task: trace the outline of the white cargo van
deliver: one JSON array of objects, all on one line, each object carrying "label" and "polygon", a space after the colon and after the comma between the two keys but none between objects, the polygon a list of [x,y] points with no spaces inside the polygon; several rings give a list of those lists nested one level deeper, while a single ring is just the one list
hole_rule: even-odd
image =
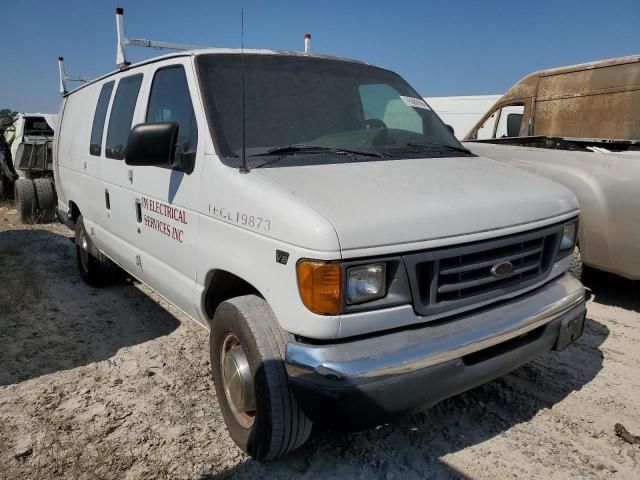
[{"label": "white cargo van", "polygon": [[492,106],[501,98],[501,95],[474,95],[468,96],[430,97],[425,98],[427,103],[437,114],[442,119],[445,124],[450,125],[457,139],[462,140],[469,131],[476,123],[487,111]]},{"label": "white cargo van", "polygon": [[419,411],[441,400],[502,375],[545,352],[564,348],[582,333],[585,311],[584,288],[566,272],[575,241],[578,205],[572,192],[539,176],[470,154],[412,88],[394,72],[355,61],[313,54],[253,50],[204,49],[173,54],[131,65],[92,81],[63,97],[54,151],[60,218],[75,231],[80,274],[90,285],[104,284],[114,263],[148,285],[210,331],[210,359],[218,399],[232,439],[254,458],[269,459],[284,455],[307,440],[314,420],[361,428],[397,415]]}]

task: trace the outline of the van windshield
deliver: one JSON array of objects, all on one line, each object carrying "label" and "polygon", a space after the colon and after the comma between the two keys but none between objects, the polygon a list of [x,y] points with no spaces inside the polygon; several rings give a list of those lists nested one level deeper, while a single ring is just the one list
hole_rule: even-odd
[{"label": "van windshield", "polygon": [[[245,143],[249,167],[297,165],[447,156],[470,155],[418,94],[398,75],[387,70],[359,63],[298,55],[244,54],[245,81]],[[209,123],[218,153],[225,164],[239,168],[242,148],[241,57],[237,54],[206,54],[196,58]]]}]

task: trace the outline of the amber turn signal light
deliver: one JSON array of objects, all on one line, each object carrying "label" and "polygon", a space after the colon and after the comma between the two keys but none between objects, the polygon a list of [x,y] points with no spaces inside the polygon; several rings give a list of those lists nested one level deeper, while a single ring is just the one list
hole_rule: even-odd
[{"label": "amber turn signal light", "polygon": [[308,260],[301,260],[297,266],[297,272],[299,291],[303,302],[308,309],[315,313],[323,315],[336,315],[341,313],[342,305],[342,281],[341,266],[337,263]]}]

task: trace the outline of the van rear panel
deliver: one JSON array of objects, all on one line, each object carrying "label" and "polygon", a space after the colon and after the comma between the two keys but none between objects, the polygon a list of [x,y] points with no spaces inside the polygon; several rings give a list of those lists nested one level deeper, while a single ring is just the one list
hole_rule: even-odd
[{"label": "van rear panel", "polygon": [[637,113],[640,109],[640,62],[635,62],[592,69],[569,72],[540,77],[536,99],[536,110],[534,128],[534,135],[568,137],[622,139],[640,139],[640,124],[637,120]]}]

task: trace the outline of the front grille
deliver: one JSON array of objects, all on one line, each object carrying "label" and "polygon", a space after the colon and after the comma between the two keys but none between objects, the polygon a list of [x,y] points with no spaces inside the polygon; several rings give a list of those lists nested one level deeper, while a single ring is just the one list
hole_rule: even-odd
[{"label": "front grille", "polygon": [[[524,288],[542,280],[549,274],[559,246],[563,224],[497,239],[408,255],[404,257],[408,269],[416,313],[426,315],[471,308],[507,294]],[[508,262],[507,272],[496,272],[495,267]]]}]

